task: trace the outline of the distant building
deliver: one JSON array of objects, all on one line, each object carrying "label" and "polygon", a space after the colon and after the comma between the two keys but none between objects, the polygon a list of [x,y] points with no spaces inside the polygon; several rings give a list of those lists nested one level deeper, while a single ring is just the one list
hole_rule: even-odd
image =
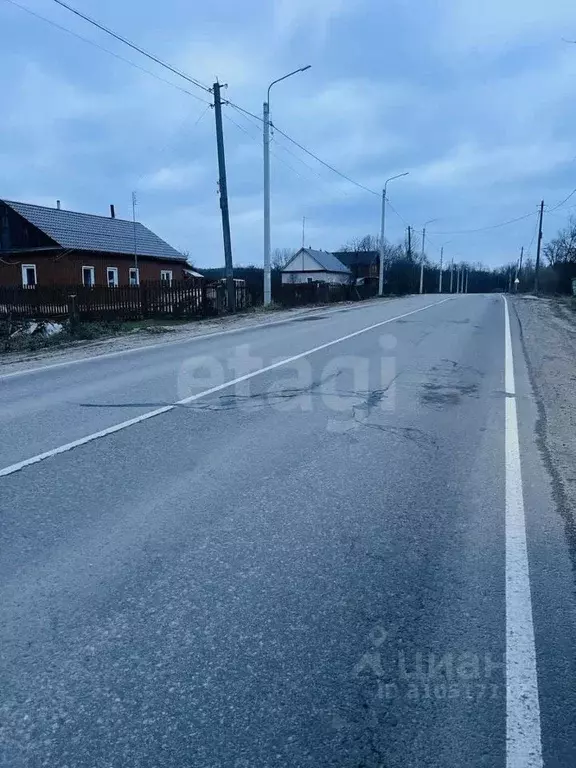
[{"label": "distant building", "polygon": [[[190,269],[186,256],[180,253],[140,223],[115,218],[113,205],[110,217],[75,212],[54,208],[0,199],[0,286],[68,285],[105,286],[135,285],[144,280],[172,282],[183,279],[185,270]],[[138,264],[136,268],[134,254],[136,250]]]},{"label": "distant building", "polygon": [[282,270],[282,284],[323,282],[335,284],[348,284],[354,280],[350,269],[331,253],[302,247],[290,260]]},{"label": "distant building", "polygon": [[334,252],[334,256],[351,270],[353,276],[355,281],[362,280],[362,282],[370,282],[378,279],[379,263],[380,259],[378,251],[369,250],[361,251],[348,250],[350,251],[344,251]]}]

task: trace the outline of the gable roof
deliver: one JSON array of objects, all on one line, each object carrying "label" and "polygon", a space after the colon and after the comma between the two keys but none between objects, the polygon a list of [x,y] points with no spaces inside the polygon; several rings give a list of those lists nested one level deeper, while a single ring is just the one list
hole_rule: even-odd
[{"label": "gable roof", "polygon": [[[2,200],[4,204],[8,206],[63,248],[107,253],[134,254],[134,225],[132,221],[83,213],[12,201]],[[186,262],[186,257],[168,244],[141,223],[136,222],[136,248],[138,255],[161,259]]]},{"label": "gable roof", "polygon": [[311,256],[325,271],[344,273],[350,274],[349,268],[340,261],[331,253],[324,251],[307,248],[301,248],[286,265],[284,269],[286,269],[294,260],[298,255],[304,252]]},{"label": "gable roof", "polygon": [[369,266],[374,263],[379,263],[379,252],[374,250],[367,251],[345,251],[335,252],[334,255],[344,264],[350,267],[361,266]]}]

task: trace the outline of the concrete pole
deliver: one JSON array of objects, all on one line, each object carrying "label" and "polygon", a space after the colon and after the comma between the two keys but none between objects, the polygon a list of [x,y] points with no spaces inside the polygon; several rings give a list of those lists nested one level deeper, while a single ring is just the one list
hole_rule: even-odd
[{"label": "concrete pole", "polygon": [[386,205],[387,181],[383,189],[382,198],[381,222],[379,251],[379,270],[378,293],[379,298],[383,296],[384,282],[384,265],[385,243],[385,225]]},{"label": "concrete pole", "polygon": [[443,256],[444,248],[442,245],[441,249],[440,262],[439,283],[439,288],[437,292],[442,293],[443,270]]},{"label": "concrete pole", "polygon": [[266,100],[263,105],[263,137],[264,159],[264,305],[269,305],[271,302],[271,267],[270,212],[270,129],[269,104]]},{"label": "concrete pole", "polygon": [[424,270],[425,243],[426,227],[424,227],[422,233],[422,246],[421,259],[420,278],[419,293],[423,294]]},{"label": "concrete pole", "polygon": [[215,119],[216,125],[217,151],[218,159],[220,203],[222,222],[225,263],[226,286],[227,296],[228,312],[235,312],[235,285],[233,275],[233,267],[229,212],[226,169],[222,121],[221,85],[217,82],[213,86]]}]

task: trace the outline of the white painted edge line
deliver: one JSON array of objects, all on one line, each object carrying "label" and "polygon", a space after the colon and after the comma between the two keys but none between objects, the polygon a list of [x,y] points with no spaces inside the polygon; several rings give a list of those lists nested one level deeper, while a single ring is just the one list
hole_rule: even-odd
[{"label": "white painted edge line", "polygon": [[58,447],[0,469],[0,477],[8,476],[25,468],[56,455],[64,453],[95,440],[120,431],[134,425],[173,410],[178,406],[185,405],[249,379],[293,362],[342,342],[403,318],[444,303],[451,299],[447,298],[374,324],[303,352],[270,365],[236,378],[178,401],[173,404],[162,407]]},{"label": "white painted edge line", "polygon": [[508,302],[503,296],[505,313],[505,390],[507,395],[505,404],[505,535],[506,621],[506,768],[542,768],[543,764],[535,640],[532,609],[519,441],[513,355]]},{"label": "white painted edge line", "polygon": [[[331,309],[325,306],[311,309],[307,312],[298,313],[293,316],[267,322],[242,325],[238,327],[225,329],[174,340],[167,338],[160,342],[115,351],[106,353],[62,361],[42,366],[10,372],[5,374],[0,373],[0,381],[11,378],[39,373],[59,368],[65,367],[142,352],[201,341],[212,338],[241,332],[254,329],[259,329],[287,324],[296,320],[300,317],[319,312],[329,315],[341,312],[352,311],[377,305],[377,301],[371,301],[349,306]],[[398,299],[389,299],[393,301]]]}]

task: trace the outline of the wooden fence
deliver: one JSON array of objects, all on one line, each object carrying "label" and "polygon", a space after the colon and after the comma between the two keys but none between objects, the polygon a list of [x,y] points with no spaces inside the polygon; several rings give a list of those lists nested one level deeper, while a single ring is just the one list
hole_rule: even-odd
[{"label": "wooden fence", "polygon": [[360,286],[324,283],[325,282],[315,282],[313,283],[293,283],[283,284],[278,287],[274,295],[274,299],[284,306],[296,306],[319,303],[328,303],[346,301],[356,301],[369,298],[377,295],[378,286],[374,284]]},{"label": "wooden fence", "polygon": [[[27,318],[48,318],[57,319],[72,315],[81,320],[120,320],[154,318],[191,318],[216,315],[227,310],[225,287],[219,283],[207,285],[201,282],[185,280],[171,283],[144,282],[139,286],[105,287],[68,286],[0,287],[0,317]],[[250,302],[244,285],[236,285],[236,309],[240,310],[246,308]]]}]

